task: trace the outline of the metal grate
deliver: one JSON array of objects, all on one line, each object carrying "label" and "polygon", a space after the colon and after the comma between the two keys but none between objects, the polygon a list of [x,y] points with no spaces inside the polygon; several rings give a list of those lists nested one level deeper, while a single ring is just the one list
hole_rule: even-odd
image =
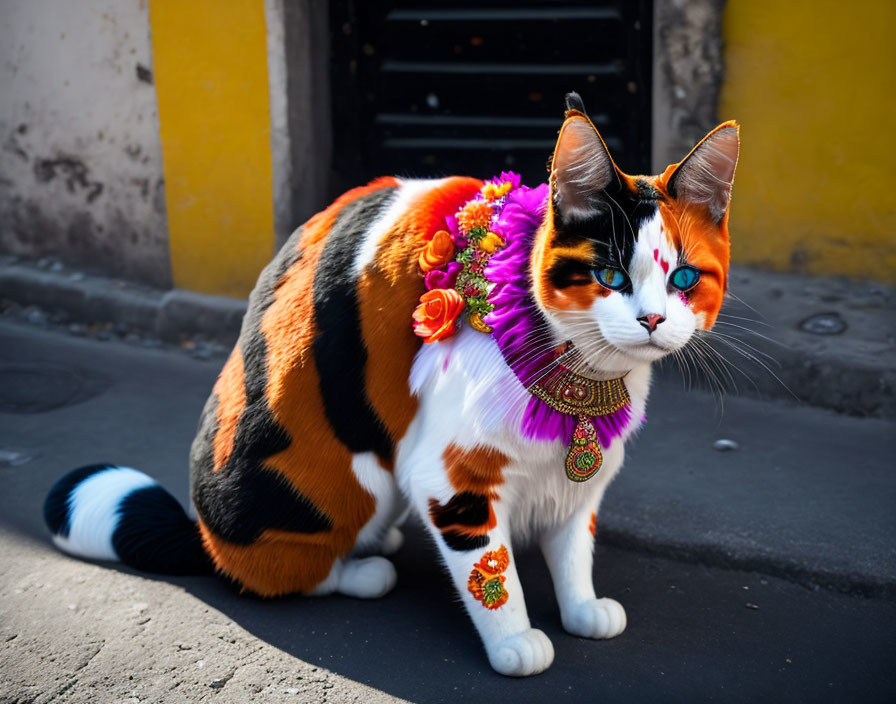
[{"label": "metal grate", "polygon": [[564,93],[578,90],[621,169],[638,173],[649,169],[651,105],[652,0],[607,0],[595,2],[563,2],[544,0],[530,2],[480,1],[341,0],[331,3],[331,85],[334,114],[334,164],[340,188],[383,173],[411,176],[434,176],[458,173],[487,177],[505,167],[520,171],[529,184],[545,180],[546,167],[562,117]]}]

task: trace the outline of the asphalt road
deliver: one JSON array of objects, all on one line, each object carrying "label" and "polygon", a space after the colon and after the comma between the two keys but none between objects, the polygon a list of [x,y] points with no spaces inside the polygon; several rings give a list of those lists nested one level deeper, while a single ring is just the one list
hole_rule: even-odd
[{"label": "asphalt road", "polygon": [[[382,600],[366,602],[344,598],[259,600],[240,596],[213,578],[162,579],[114,566],[76,561],[53,550],[42,524],[39,510],[45,491],[63,471],[87,462],[108,461],[136,466],[157,477],[183,501],[187,493],[186,458],[198,414],[222,360],[198,361],[183,353],[84,340],[0,323],[0,702],[204,701],[387,702],[400,698],[416,702],[643,701],[895,701],[896,602],[811,588],[759,572],[723,569],[605,546],[598,548],[596,578],[600,592],[625,604],[630,626],[618,640],[597,643],[568,636],[561,630],[546,568],[536,552],[522,553],[519,563],[532,621],[553,639],[557,658],[548,673],[524,680],[508,680],[491,672],[476,636],[441,572],[434,549],[409,525],[406,544],[395,558],[400,580],[396,589]],[[674,421],[675,405],[661,388],[650,426]],[[690,420],[696,438],[718,434],[718,420],[699,416]],[[820,440],[834,431],[811,414],[799,417]],[[620,482],[619,502],[628,505],[643,485]],[[854,452],[868,452],[869,439],[856,429]],[[886,461],[884,444],[867,461]],[[678,521],[688,497],[675,496]],[[737,423],[760,422],[744,410]],[[767,523],[768,516],[756,514],[755,523]]]}]

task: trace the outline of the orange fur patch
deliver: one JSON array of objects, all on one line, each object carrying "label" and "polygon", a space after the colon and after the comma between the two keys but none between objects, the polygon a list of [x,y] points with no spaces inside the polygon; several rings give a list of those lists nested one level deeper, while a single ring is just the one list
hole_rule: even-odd
[{"label": "orange fur patch", "polygon": [[445,217],[452,214],[481,188],[482,184],[477,178],[448,178],[436,188],[421,195],[395,223],[380,241],[375,259],[363,272],[358,283],[358,296],[363,338],[368,354],[365,379],[368,397],[394,441],[402,438],[417,409],[417,401],[409,392],[408,381],[414,357],[420,346],[420,339],[412,332],[411,315],[425,287],[417,265],[419,253],[433,233],[445,225]]},{"label": "orange fur patch", "polygon": [[690,306],[695,314],[704,314],[700,318],[705,329],[711,328],[721,307],[727,286],[727,275],[730,255],[726,223],[720,227],[713,223],[707,211],[691,209],[673,201],[660,203],[660,213],[666,235],[684,256],[686,262],[702,271],[699,284],[687,295]]},{"label": "orange fur patch", "polygon": [[494,489],[503,483],[502,471],[509,463],[509,458],[497,449],[481,446],[470,449],[463,448],[451,443],[443,452],[443,459],[449,480],[456,491],[484,494],[497,499]]},{"label": "orange fur patch", "polygon": [[231,354],[216,382],[213,392],[217,398],[217,427],[213,442],[213,471],[217,472],[227,463],[231,455],[238,422],[246,403],[243,362],[240,350],[237,346]]},{"label": "orange fur patch", "polygon": [[200,519],[199,525],[204,547],[222,573],[239,581],[242,591],[249,591],[263,597],[272,597],[295,593],[309,593],[328,576],[334,562],[339,557],[330,542],[329,533],[301,534],[267,529],[255,543],[246,546],[229,543],[212,533]]}]

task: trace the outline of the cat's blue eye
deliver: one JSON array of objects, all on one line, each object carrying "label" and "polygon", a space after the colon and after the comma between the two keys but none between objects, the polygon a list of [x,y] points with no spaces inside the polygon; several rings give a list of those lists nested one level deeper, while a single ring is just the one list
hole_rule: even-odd
[{"label": "cat's blue eye", "polygon": [[698,282],[700,278],[700,271],[692,266],[685,265],[676,269],[670,276],[670,282],[672,286],[681,291],[687,291],[694,287]]},{"label": "cat's blue eye", "polygon": [[598,282],[606,288],[617,291],[625,288],[629,281],[628,277],[622,270],[607,267],[595,271],[595,277]]}]

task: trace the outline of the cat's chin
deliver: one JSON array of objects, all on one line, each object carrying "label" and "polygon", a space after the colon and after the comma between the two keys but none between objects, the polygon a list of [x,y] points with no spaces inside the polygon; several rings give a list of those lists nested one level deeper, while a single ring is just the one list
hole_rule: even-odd
[{"label": "cat's chin", "polygon": [[630,360],[634,363],[648,363],[658,361],[675,351],[651,341],[646,343],[637,345],[613,345],[617,354]]},{"label": "cat's chin", "polygon": [[597,357],[585,357],[584,361],[592,374],[602,378],[608,378],[624,374],[636,367],[658,361],[674,351],[652,343],[637,345],[628,345],[616,344],[605,341],[603,351]]}]

